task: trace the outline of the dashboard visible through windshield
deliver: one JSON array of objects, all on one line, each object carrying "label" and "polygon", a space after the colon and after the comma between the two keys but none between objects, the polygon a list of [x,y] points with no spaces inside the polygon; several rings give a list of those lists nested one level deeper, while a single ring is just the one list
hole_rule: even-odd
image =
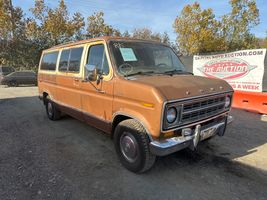
[{"label": "dashboard visible through windshield", "polygon": [[134,41],[110,41],[109,45],[119,73],[124,76],[139,75],[159,74],[176,73],[187,73],[185,68],[177,56],[170,47],[163,45],[155,43],[144,42]]}]

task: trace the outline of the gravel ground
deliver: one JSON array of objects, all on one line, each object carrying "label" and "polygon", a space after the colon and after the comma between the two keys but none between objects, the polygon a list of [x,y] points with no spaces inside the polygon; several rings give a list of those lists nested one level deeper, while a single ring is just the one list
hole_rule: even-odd
[{"label": "gravel ground", "polygon": [[200,145],[197,153],[186,150],[158,159],[151,171],[145,174],[137,175],[128,171],[119,163],[114,150],[112,140],[106,134],[70,117],[64,117],[61,121],[53,122],[46,117],[44,108],[37,96],[37,87],[6,88],[0,87],[0,199],[58,199],[154,199],[250,199],[266,199],[267,193],[267,131],[267,122],[261,121],[259,115],[238,110],[233,110],[232,114],[235,118],[234,122],[228,129],[225,136],[221,138],[217,137],[206,143]]}]

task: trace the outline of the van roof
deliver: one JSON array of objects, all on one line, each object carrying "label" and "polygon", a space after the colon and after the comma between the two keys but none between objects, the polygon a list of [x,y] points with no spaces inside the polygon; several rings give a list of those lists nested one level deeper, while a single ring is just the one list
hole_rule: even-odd
[{"label": "van roof", "polygon": [[163,44],[159,42],[154,40],[147,40],[131,38],[123,37],[107,36],[102,36],[104,37],[100,37],[88,39],[78,41],[70,42],[65,43],[57,45],[45,50],[45,51],[47,50],[48,51],[61,48],[73,46],[90,42],[99,41],[105,41],[107,42],[111,40],[118,40],[135,41],[146,42],[153,43]]}]

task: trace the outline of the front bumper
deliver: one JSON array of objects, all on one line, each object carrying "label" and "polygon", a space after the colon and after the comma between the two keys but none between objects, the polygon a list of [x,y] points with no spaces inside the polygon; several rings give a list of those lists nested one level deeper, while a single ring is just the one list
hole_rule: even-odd
[{"label": "front bumper", "polygon": [[159,156],[164,156],[178,151],[188,147],[195,148],[196,148],[199,142],[208,138],[212,137],[217,134],[221,136],[224,134],[227,124],[231,123],[233,121],[233,117],[231,116],[227,116],[222,121],[214,123],[209,124],[202,127],[198,124],[194,129],[188,128],[183,130],[187,131],[191,134],[186,134],[182,136],[179,136],[165,139],[161,140],[154,140],[150,142],[150,150],[152,154]]}]

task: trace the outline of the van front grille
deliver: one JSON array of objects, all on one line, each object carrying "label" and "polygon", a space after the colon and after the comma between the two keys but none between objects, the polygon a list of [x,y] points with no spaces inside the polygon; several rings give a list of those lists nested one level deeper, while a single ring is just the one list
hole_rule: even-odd
[{"label": "van front grille", "polygon": [[163,122],[163,130],[166,130],[182,126],[189,125],[192,123],[197,123],[197,122],[205,120],[211,117],[214,117],[230,110],[230,107],[226,108],[225,107],[226,98],[227,96],[232,97],[232,93],[222,93],[220,94],[207,96],[195,98],[193,99],[188,99],[180,101],[172,102],[166,104],[165,111],[165,116],[168,109],[172,107],[175,107],[177,111],[178,115],[176,119],[172,124],[168,123],[166,117],[165,118]]},{"label": "van front grille", "polygon": [[213,116],[220,113],[224,111],[225,99],[225,95],[221,96],[211,97],[207,99],[199,99],[195,100],[192,102],[186,102],[182,104],[181,111],[181,119],[180,123],[183,124],[192,122],[196,121]]}]

